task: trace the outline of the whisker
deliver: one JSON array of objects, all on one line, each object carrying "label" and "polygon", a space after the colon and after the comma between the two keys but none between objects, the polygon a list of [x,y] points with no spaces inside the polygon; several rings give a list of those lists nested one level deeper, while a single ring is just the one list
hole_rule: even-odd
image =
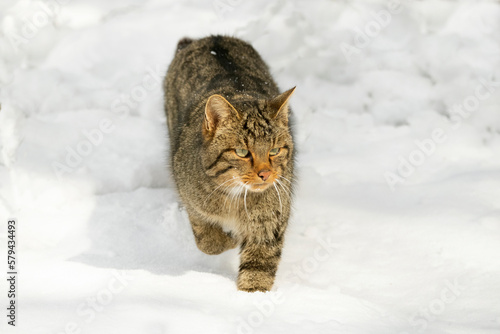
[{"label": "whisker", "polygon": [[[248,189],[249,188],[245,187],[244,202],[245,210],[248,218],[250,221],[250,217],[247,209],[247,203],[246,201]],[[245,186],[249,183],[248,182],[244,184],[246,185]]]},{"label": "whisker", "polygon": [[[280,206],[280,212],[282,212],[283,211],[281,197],[278,189],[275,183],[273,183],[273,185],[278,195]],[[277,179],[276,181],[278,181]]]},{"label": "whisker", "polygon": [[282,182],[278,182],[278,184],[281,188],[282,189],[286,192],[285,193],[288,197],[290,200],[292,197],[292,193],[288,187]]},{"label": "whisker", "polygon": [[[244,186],[244,184],[240,182],[236,191],[234,191],[231,197],[230,207],[230,211],[231,210],[233,203],[234,200],[236,206],[237,202],[238,204],[237,198],[238,200],[241,195],[241,191]],[[238,209],[239,207],[239,206],[235,208]]]},{"label": "whisker", "polygon": [[276,181],[278,184],[284,191],[288,196],[290,199],[291,195],[291,190],[284,184],[278,179],[276,179]]},{"label": "whisker", "polygon": [[[224,202],[224,207],[226,207],[227,201],[229,199],[230,199],[229,206],[228,210],[230,211],[232,206],[232,199],[234,195],[234,192],[233,192],[229,194],[231,195],[227,195]],[[231,186],[234,184],[232,183],[223,190],[226,190]],[[237,182],[240,182],[240,180],[238,179],[234,180]]]},{"label": "whisker", "polygon": [[279,181],[281,180],[281,177],[277,177],[279,178],[275,181],[277,181],[284,186],[289,190],[290,190],[289,186],[288,185],[283,183],[284,182]]},{"label": "whisker", "polygon": [[294,186],[294,184],[288,179],[285,177],[281,176],[279,177],[280,181],[281,179],[288,181],[289,183],[288,185],[283,182],[279,181],[284,187],[285,185],[290,195],[292,194],[292,190]]},{"label": "whisker", "polygon": [[203,207],[206,203],[206,202],[213,193],[225,184],[231,181],[234,181],[235,179],[234,177],[230,179],[225,181],[215,188],[207,197],[203,203]]},{"label": "whisker", "polygon": [[237,187],[239,187],[239,184],[235,186],[236,187],[232,189],[229,196],[228,195],[229,199],[229,211],[233,210],[232,209],[232,205],[235,194],[236,191],[234,189]]},{"label": "whisker", "polygon": [[229,189],[229,188],[233,186],[235,183],[230,183],[232,184],[227,185],[220,191],[225,192]]},{"label": "whisker", "polygon": [[282,175],[280,175],[279,178],[281,178],[287,181],[291,184],[292,184],[294,183],[287,178]]}]

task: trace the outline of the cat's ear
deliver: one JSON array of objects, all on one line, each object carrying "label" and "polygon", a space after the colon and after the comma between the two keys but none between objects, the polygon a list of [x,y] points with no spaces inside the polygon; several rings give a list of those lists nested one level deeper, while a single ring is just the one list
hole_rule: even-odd
[{"label": "cat's ear", "polygon": [[234,116],[239,117],[239,115],[235,108],[223,97],[220,95],[216,94],[209,97],[206,104],[205,109],[205,117],[203,129],[203,133],[207,136],[212,137],[215,131],[220,124],[225,120],[229,118]]},{"label": "cat's ear", "polygon": [[295,91],[296,87],[294,87],[275,97],[268,102],[268,104],[271,110],[272,114],[271,114],[273,119],[277,119],[281,118],[285,124],[288,122],[288,112],[289,114],[288,102],[290,98]]}]

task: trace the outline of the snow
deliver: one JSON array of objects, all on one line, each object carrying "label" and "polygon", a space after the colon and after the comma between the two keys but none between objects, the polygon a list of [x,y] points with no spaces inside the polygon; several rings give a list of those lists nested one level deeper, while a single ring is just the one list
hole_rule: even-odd
[{"label": "snow", "polygon": [[[47,1],[5,1],[0,4],[0,152],[0,236],[2,252],[6,250],[8,216],[18,219],[19,277],[17,327],[8,326],[2,313],[1,333],[282,333],[497,333],[500,329],[500,89],[500,3],[496,1],[418,1],[393,5],[394,1],[229,1],[51,0]],[[282,259],[273,292],[248,294],[236,290],[237,249],[215,256],[204,255],[196,247],[185,212],[181,209],[167,165],[168,143],[163,108],[161,81],[180,37],[195,37],[218,33],[233,35],[250,41],[266,60],[282,90],[298,85],[291,103],[295,115],[299,185]],[[1,280],[2,310],[7,304],[5,279]]]}]

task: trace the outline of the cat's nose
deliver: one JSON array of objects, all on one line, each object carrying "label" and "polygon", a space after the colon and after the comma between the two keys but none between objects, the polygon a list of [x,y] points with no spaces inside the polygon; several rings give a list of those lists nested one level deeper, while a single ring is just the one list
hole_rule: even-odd
[{"label": "cat's nose", "polygon": [[262,170],[260,171],[259,171],[258,175],[263,181],[267,181],[267,180],[271,174],[271,171],[269,170]]}]

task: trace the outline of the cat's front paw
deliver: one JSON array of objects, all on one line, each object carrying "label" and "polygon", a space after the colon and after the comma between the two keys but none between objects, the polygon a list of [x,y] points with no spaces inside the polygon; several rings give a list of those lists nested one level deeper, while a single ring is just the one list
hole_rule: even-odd
[{"label": "cat's front paw", "polygon": [[211,229],[209,232],[202,234],[195,235],[196,244],[201,251],[209,255],[216,255],[220,254],[225,251],[235,248],[238,244],[236,240],[230,235],[224,232],[220,229]]},{"label": "cat's front paw", "polygon": [[237,284],[238,290],[248,292],[254,292],[258,291],[265,292],[270,291],[273,285],[274,281],[274,275],[270,275],[269,273],[258,271],[241,271],[238,277]]}]

